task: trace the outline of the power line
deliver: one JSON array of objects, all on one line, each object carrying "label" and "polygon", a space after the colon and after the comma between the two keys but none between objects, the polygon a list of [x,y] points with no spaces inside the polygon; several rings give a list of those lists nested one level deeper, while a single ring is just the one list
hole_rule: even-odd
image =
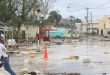
[{"label": "power line", "polygon": [[[109,9],[110,7],[100,8],[103,7],[106,5],[108,5],[108,4],[110,1],[110,0],[107,0],[106,2],[100,5],[95,7],[91,7],[87,6],[88,7],[91,9]],[[78,4],[82,2],[73,3],[72,1],[73,6],[74,5],[80,6],[82,4]],[[75,11],[82,9],[85,9],[85,7],[81,8],[83,7],[76,9]],[[71,8],[71,4],[69,4],[68,8]],[[82,5],[87,5],[88,3],[89,2],[85,3]]]},{"label": "power line", "polygon": [[[98,10],[98,9],[100,10],[103,9],[101,10],[106,9],[110,9],[110,7],[99,8],[95,8],[87,7],[92,10],[94,9]],[[86,9],[84,8],[79,8],[72,11],[75,12],[79,11],[83,9]],[[69,8],[70,8],[70,7],[69,6]]]},{"label": "power line", "polygon": [[106,2],[96,7],[97,8],[99,8],[108,4],[109,1],[110,3],[110,0],[107,0]]},{"label": "power line", "polygon": [[[80,8],[77,8],[77,9],[75,8],[76,10],[74,10],[74,8],[72,8],[74,11],[71,12],[77,12],[77,11],[80,11],[80,10],[85,9],[86,11],[88,13],[86,14],[86,22],[87,22],[87,24],[88,24],[88,20],[89,18],[88,17],[89,17],[89,12],[90,10],[95,10],[96,9],[96,10],[101,10],[101,9],[110,9],[109,5],[108,7],[103,7],[106,6],[110,2],[110,0],[107,0],[106,2],[103,3],[103,4],[101,4],[95,7],[89,7],[89,6],[88,7],[80,7]],[[72,7],[68,6],[68,9],[70,9]],[[87,30],[87,33],[88,33],[88,30]],[[87,4],[87,3],[86,4]],[[76,4],[75,4],[76,5]],[[88,25],[87,26],[88,26]],[[87,27],[88,28],[88,27]]]}]

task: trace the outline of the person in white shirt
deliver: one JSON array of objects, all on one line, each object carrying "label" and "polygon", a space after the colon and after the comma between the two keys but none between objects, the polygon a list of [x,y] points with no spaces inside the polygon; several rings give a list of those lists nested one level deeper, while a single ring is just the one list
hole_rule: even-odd
[{"label": "person in white shirt", "polygon": [[[0,41],[0,59],[3,65],[4,69],[12,75],[16,75],[16,74],[12,69],[9,63],[9,57],[6,52],[7,50],[4,45],[4,43],[3,45]],[[0,40],[2,40],[2,37],[0,35]]]}]

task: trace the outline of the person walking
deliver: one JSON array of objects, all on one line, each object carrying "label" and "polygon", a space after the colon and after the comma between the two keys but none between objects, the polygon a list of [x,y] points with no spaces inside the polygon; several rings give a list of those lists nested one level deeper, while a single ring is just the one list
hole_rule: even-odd
[{"label": "person walking", "polygon": [[[0,59],[2,63],[5,70],[9,73],[11,74],[9,75],[16,75],[16,74],[12,69],[9,62],[9,57],[7,53],[6,52],[7,50],[5,46],[4,47],[4,43],[3,45],[1,41],[0,42]],[[0,35],[0,40],[2,40],[2,37]]]}]

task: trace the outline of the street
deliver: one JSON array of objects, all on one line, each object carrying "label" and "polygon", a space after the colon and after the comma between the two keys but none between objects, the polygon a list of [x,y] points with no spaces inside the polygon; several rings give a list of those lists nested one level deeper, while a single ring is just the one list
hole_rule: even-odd
[{"label": "street", "polygon": [[[22,51],[18,54],[11,55],[11,59],[10,62],[15,71],[19,74],[20,70],[23,69],[27,69],[29,72],[34,71],[39,71],[40,73],[44,73],[44,75],[47,73],[79,73],[82,75],[103,75],[101,74],[106,73],[108,75],[110,74],[109,69],[110,71],[110,62],[109,58],[110,54],[109,47],[110,42],[91,41],[85,41],[81,42],[75,41],[73,43],[69,44],[63,43],[65,44],[59,45],[52,45],[48,46],[47,50],[48,52],[48,60],[46,61],[44,61],[44,52],[37,52],[34,50],[32,51],[37,53],[34,53],[34,58],[30,58],[30,53],[29,55],[30,50],[19,50]],[[79,58],[74,58],[77,56]]]}]

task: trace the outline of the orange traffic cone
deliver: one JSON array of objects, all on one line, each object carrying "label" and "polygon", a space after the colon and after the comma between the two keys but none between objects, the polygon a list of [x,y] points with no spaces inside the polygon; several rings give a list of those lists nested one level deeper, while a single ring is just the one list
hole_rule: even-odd
[{"label": "orange traffic cone", "polygon": [[48,57],[47,45],[46,47],[45,45],[44,52],[44,60],[47,61]]}]

